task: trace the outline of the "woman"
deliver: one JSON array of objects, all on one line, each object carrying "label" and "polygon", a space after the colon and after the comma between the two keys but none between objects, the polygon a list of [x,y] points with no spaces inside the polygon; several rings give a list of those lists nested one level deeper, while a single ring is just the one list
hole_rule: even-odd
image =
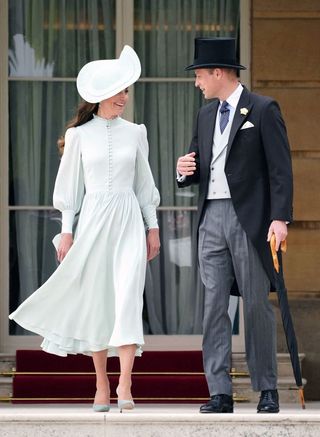
[{"label": "woman", "polygon": [[[58,240],[57,257],[61,263],[52,276],[13,313],[9,317],[25,328],[39,334],[44,337],[42,347],[44,351],[62,356],[79,353],[92,355],[96,373],[96,393],[93,407],[95,411],[110,411],[110,388],[106,372],[107,356],[119,355],[121,372],[117,391],[119,408],[133,409],[134,405],[131,394],[131,374],[135,355],[140,355],[143,342],[142,313],[146,260],[150,260],[158,254],[160,245],[156,211],[159,201],[159,195],[154,183],[148,162],[148,145],[145,126],[127,122],[120,117],[128,100],[128,87],[138,79],[141,73],[140,61],[132,48],[125,46],[119,58],[115,60],[101,60],[88,63],[80,71],[77,80],[78,92],[85,101],[79,108],[77,115],[66,131],[65,138],[60,143],[64,150],[55,185],[53,200],[54,206],[62,212],[62,230]],[[74,216],[80,209],[80,213],[75,239],[72,233]],[[148,229],[146,241],[144,224]]]}]

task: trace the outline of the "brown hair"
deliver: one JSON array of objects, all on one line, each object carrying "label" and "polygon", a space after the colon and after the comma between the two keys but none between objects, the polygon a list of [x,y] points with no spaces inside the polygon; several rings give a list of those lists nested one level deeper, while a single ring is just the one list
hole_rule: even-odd
[{"label": "brown hair", "polygon": [[215,69],[217,68],[225,70],[228,74],[229,75],[234,76],[238,76],[238,70],[236,68],[218,67],[209,67],[211,68],[207,68],[208,72],[212,75]]},{"label": "brown hair", "polygon": [[[73,127],[81,126],[93,118],[93,114],[97,114],[99,103],[90,103],[83,100],[79,105],[75,117],[67,124],[66,129]],[[64,150],[65,140],[64,136],[62,136],[58,139],[57,143],[60,154],[62,155]]]}]

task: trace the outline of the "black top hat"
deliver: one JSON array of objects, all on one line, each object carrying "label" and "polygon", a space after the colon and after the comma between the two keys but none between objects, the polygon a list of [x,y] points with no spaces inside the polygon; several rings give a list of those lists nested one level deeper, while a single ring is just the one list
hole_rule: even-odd
[{"label": "black top hat", "polygon": [[236,61],[235,38],[204,38],[200,37],[195,39],[195,48],[193,64],[185,68],[185,70],[191,70],[203,68],[213,68],[217,67],[222,68],[247,69]]}]

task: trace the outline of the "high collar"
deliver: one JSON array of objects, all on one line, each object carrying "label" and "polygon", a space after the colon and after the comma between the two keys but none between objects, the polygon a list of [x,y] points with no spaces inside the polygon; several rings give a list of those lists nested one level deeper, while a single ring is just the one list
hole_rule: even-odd
[{"label": "high collar", "polygon": [[121,117],[119,116],[116,117],[111,119],[107,119],[99,116],[95,114],[93,114],[93,120],[99,123],[101,123],[111,125],[118,123],[121,119]]},{"label": "high collar", "polygon": [[[237,87],[233,92],[226,100],[229,105],[235,109],[236,109],[237,106],[241,96],[243,89],[243,87],[240,81]],[[220,104],[222,104],[222,101],[220,101]]]}]

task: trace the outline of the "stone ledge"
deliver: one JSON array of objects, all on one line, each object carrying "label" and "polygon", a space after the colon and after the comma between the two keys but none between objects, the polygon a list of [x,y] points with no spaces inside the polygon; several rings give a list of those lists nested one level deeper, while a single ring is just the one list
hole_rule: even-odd
[{"label": "stone ledge", "polygon": [[110,413],[93,413],[89,405],[69,406],[46,406],[42,405],[22,406],[13,406],[7,405],[0,410],[0,429],[2,437],[76,437],[86,437],[90,436],[101,437],[117,437],[127,435],[131,437],[173,437],[206,436],[221,437],[235,434],[239,437],[247,437],[261,435],[276,437],[284,436],[297,437],[315,437],[320,435],[320,403],[308,405],[306,410],[290,406],[282,406],[280,414],[260,415],[255,413],[256,404],[244,405],[236,405],[234,414],[226,414],[218,415],[210,414],[204,415],[198,413],[199,405],[139,405],[134,411],[120,414],[114,405]]}]

